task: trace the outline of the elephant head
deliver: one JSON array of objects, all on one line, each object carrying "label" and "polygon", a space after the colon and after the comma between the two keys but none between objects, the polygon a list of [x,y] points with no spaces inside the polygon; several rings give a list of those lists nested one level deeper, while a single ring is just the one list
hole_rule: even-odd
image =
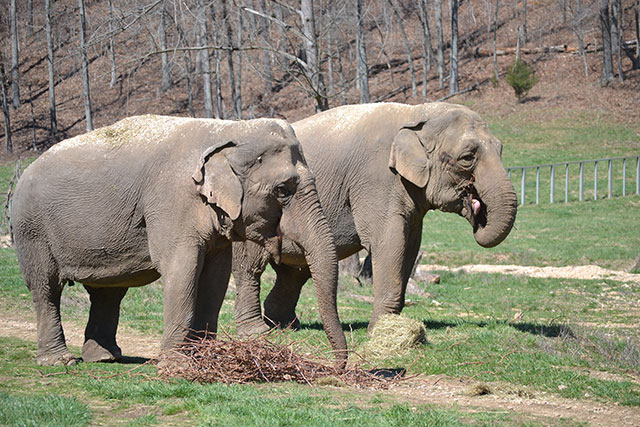
[{"label": "elephant head", "polygon": [[444,103],[420,105],[418,117],[404,124],[395,136],[390,153],[389,167],[415,186],[423,189],[427,208],[457,213],[467,219],[472,226],[476,242],[484,247],[495,247],[507,237],[515,221],[517,203],[516,194],[501,162],[502,144],[490,132],[487,125],[478,114],[463,106]]},{"label": "elephant head", "polygon": [[288,231],[304,248],[314,280],[320,313],[328,339],[337,353],[340,365],[346,363],[346,340],[338,317],[336,296],[338,275],[336,249],[332,234],[319,202],[314,177],[307,165],[300,145],[291,127],[287,123],[275,121],[275,125],[267,135],[253,135],[254,144],[244,144],[235,141],[211,146],[201,154],[193,179],[202,198],[216,211],[219,230],[231,240],[251,240],[266,248],[276,263],[280,262],[282,238],[283,232]]},{"label": "elephant head", "polygon": [[300,179],[298,172],[300,166],[306,167],[299,143],[289,125],[283,122],[270,120],[271,132],[257,134],[254,129],[265,129],[257,126],[249,127],[245,134],[228,141],[212,144],[202,151],[192,177],[201,198],[215,210],[214,220],[217,231],[231,241],[251,240],[265,247],[275,259],[279,259],[281,247],[281,236],[279,225],[283,207],[287,206],[296,190]]}]

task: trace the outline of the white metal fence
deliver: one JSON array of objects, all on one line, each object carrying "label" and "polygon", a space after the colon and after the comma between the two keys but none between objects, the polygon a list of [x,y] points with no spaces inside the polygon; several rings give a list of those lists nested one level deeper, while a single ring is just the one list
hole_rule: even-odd
[{"label": "white metal fence", "polygon": [[[620,195],[625,196],[633,194],[640,195],[640,155],[558,163],[530,166],[505,168],[515,188],[520,187],[519,196],[519,204],[533,203],[538,204],[544,201],[547,197],[541,196],[541,191],[547,192],[549,203],[554,203],[562,200],[566,203],[570,201],[583,201],[590,198],[594,200],[605,197],[609,198]],[[606,167],[606,178],[603,173],[598,171]]]}]

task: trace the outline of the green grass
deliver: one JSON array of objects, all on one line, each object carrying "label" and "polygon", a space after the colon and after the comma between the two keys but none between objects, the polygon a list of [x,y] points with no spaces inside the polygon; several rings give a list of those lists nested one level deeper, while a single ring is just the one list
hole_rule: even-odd
[{"label": "green grass", "polygon": [[91,419],[90,413],[86,404],[80,402],[74,398],[51,394],[47,395],[19,395],[0,392],[0,424],[8,426],[55,426],[59,425],[76,426],[88,425]]},{"label": "green grass", "polygon": [[637,195],[589,202],[532,206],[528,205],[518,209],[515,225],[507,239],[495,248],[487,249],[481,247],[474,242],[471,228],[466,220],[456,215],[437,211],[428,213],[424,221],[422,247],[426,255],[424,262],[450,265],[459,265],[473,263],[535,265],[551,265],[556,266],[594,264],[607,268],[628,270],[640,252],[640,234],[634,231],[640,229],[640,199]]}]

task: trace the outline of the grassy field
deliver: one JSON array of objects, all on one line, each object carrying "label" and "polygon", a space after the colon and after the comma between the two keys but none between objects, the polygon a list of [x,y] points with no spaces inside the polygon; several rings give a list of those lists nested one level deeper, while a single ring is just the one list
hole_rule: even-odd
[{"label": "grassy field", "polygon": [[[420,374],[417,387],[404,386],[409,392],[362,390],[346,387],[287,384],[263,384],[236,386],[195,384],[180,380],[161,380],[154,367],[132,358],[121,364],[80,364],[71,368],[35,366],[35,342],[22,338],[0,337],[0,425],[79,425],[94,424],[155,425],[188,424],[209,425],[412,425],[583,425],[584,420],[576,417],[584,405],[612,408],[612,423],[618,411],[640,409],[640,284],[601,280],[547,279],[495,274],[470,274],[441,271],[441,283],[425,285],[427,295],[409,295],[404,315],[422,321],[427,329],[427,343],[406,353],[382,359],[369,359],[369,367],[406,367],[408,375]],[[640,197],[634,196],[580,203],[528,205],[519,209],[515,228],[504,243],[493,249],[483,249],[474,242],[468,222],[454,215],[432,212],[426,216],[422,242],[423,262],[453,266],[476,263],[566,266],[588,264],[627,270],[640,252]],[[638,138],[622,127],[579,115],[580,126],[561,118],[547,126],[527,124],[527,118],[516,116],[508,120],[496,117],[490,127],[505,143],[505,165],[528,164],[638,153]],[[122,304],[121,326],[129,334],[153,340],[162,332],[162,289],[160,283],[130,290]],[[351,349],[366,356],[367,325],[371,310],[372,287],[343,276],[338,296],[341,319]],[[0,318],[35,322],[30,295],[23,284],[13,249],[0,248]],[[304,342],[319,352],[327,348],[311,284],[304,287],[297,311],[303,330],[284,333],[280,339]],[[88,315],[88,297],[81,285],[64,289],[61,316],[72,327],[81,330]],[[524,408],[526,403],[561,399],[564,419]],[[232,318],[234,295],[230,290],[222,307],[221,324],[230,334],[235,333]],[[442,384],[457,385],[449,400],[437,403],[423,390],[432,391]],[[0,193],[13,172],[13,165],[0,166]],[[273,271],[264,275],[263,299],[274,282]],[[478,386],[485,387],[491,397],[473,395]],[[503,405],[489,406],[490,399],[509,401]]]}]

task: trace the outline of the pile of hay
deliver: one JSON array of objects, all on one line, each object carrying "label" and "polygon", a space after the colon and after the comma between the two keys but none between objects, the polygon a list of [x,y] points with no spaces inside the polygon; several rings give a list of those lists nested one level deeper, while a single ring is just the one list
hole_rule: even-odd
[{"label": "pile of hay", "polygon": [[381,316],[375,325],[369,341],[364,344],[363,351],[365,357],[373,359],[383,359],[401,355],[410,349],[426,343],[426,329],[423,323],[417,320],[400,315],[394,314],[387,314]]},{"label": "pile of hay", "polygon": [[238,340],[226,335],[225,340],[215,339],[210,336],[199,339],[190,340],[181,344],[177,350],[163,357],[159,366],[159,373],[166,378],[180,378],[203,383],[242,384],[256,382],[275,382],[292,381],[309,384],[318,383],[327,383],[326,378],[332,378],[331,384],[342,384],[360,387],[386,388],[397,378],[383,378],[356,367],[340,371],[327,364],[306,358],[296,353],[291,347],[271,342],[267,335],[248,340]]}]

